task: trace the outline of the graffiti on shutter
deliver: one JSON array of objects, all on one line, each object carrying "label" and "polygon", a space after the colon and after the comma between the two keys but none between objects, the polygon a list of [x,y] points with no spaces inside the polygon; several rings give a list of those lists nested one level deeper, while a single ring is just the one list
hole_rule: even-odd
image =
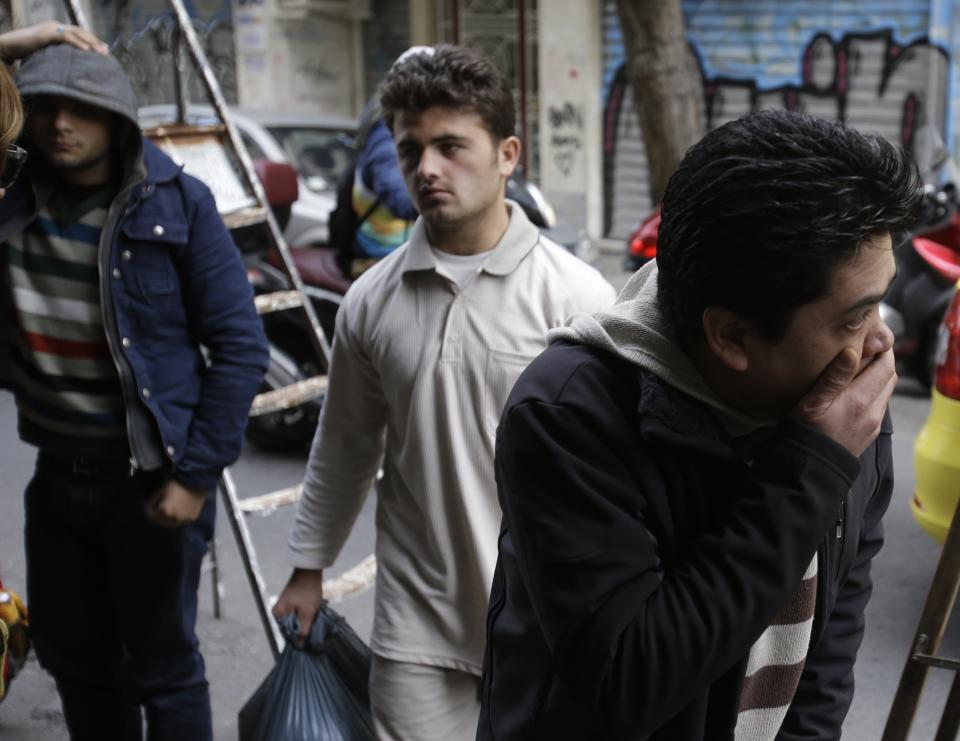
[{"label": "graffiti on shutter", "polygon": [[[801,7],[791,1],[772,4],[767,0],[720,3],[687,1],[684,5],[691,51],[696,55],[702,76],[702,104],[707,130],[754,110],[771,107],[799,110],[879,134],[915,153],[923,126],[947,142],[950,50],[926,37],[926,5],[915,0],[902,3],[902,15],[892,18],[884,16],[887,27],[878,27],[878,16],[870,13],[871,2],[865,2],[860,12],[812,14],[790,17]],[[646,173],[646,159],[634,104],[624,71],[622,39],[613,2],[607,2],[604,15],[604,227],[606,236],[622,238],[652,209]],[[744,14],[745,8],[770,10],[766,15],[756,12]],[[848,30],[874,26],[873,31]]]}]

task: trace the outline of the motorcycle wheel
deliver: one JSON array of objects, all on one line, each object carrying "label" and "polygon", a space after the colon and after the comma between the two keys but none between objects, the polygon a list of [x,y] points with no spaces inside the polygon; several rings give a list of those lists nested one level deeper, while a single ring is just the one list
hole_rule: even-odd
[{"label": "motorcycle wheel", "polygon": [[[250,417],[246,430],[247,439],[262,450],[270,452],[290,451],[295,452],[308,450],[315,434],[324,397],[322,397],[295,407],[267,414]],[[315,364],[309,361],[300,362],[301,378],[307,378],[318,373]],[[271,391],[276,388],[265,380],[261,387],[261,392]]]},{"label": "motorcycle wheel", "polygon": [[[307,449],[312,441],[317,426],[319,415],[319,404],[305,404],[294,408],[251,417],[246,428],[246,438],[263,451],[299,451]],[[270,391],[270,387],[266,383],[260,391]]]}]

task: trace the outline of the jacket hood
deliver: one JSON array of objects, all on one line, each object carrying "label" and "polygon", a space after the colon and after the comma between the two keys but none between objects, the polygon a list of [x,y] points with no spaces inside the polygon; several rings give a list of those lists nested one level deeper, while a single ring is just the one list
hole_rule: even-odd
[{"label": "jacket hood", "polygon": [[117,113],[138,128],[137,113],[137,99],[129,79],[119,63],[114,57],[77,49],[66,44],[56,44],[39,50],[25,59],[16,75],[16,82],[22,96],[27,97],[38,95],[56,95],[70,98]]},{"label": "jacket hood", "polygon": [[653,374],[665,383],[706,404],[714,410],[729,434],[736,436],[747,434],[773,423],[750,417],[724,403],[716,394],[667,327],[662,317],[657,299],[657,267],[655,261],[650,261],[634,274],[623,288],[615,303],[608,311],[591,314],[579,313],[569,319],[566,326],[552,330],[547,337],[550,342],[561,340],[589,346],[612,353]]}]

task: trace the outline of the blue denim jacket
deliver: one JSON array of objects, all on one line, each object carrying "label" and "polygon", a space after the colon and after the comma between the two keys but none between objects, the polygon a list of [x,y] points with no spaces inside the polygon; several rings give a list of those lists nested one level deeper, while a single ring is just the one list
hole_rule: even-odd
[{"label": "blue denim jacket", "polygon": [[[109,348],[121,380],[132,463],[143,471],[172,465],[175,478],[190,489],[213,490],[224,467],[238,459],[251,401],[260,387],[269,357],[263,325],[254,308],[251,289],[238,251],[222,221],[210,190],[143,137],[142,157],[136,156],[109,211],[99,246],[101,304]],[[0,203],[0,243],[29,224],[51,194],[51,185],[23,176]],[[9,357],[0,351],[0,384],[9,386]],[[7,299],[0,301],[0,321],[9,321]]]}]

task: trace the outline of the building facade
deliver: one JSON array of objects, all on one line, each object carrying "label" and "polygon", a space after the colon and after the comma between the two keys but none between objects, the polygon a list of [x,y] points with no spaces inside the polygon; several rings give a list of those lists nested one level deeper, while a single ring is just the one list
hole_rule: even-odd
[{"label": "building facade", "polygon": [[[249,107],[356,115],[396,57],[411,45],[455,40],[484,50],[504,71],[512,83],[518,108],[518,131],[526,144],[523,162],[528,177],[538,182],[559,213],[597,237],[621,240],[652,208],[637,110],[625,73],[623,40],[614,0],[184,0],[228,100]],[[709,128],[761,107],[781,107],[805,111],[879,133],[911,151],[934,178],[932,162],[958,149],[954,121],[960,112],[957,60],[960,53],[960,0],[682,0],[690,51],[698,65],[705,127]],[[173,26],[165,0],[81,0],[95,31],[110,43],[132,75],[144,104],[173,101],[174,77],[170,54]],[[14,10],[29,21],[64,16],[59,0],[12,0]],[[203,97],[195,81],[189,82],[192,96]]]}]

